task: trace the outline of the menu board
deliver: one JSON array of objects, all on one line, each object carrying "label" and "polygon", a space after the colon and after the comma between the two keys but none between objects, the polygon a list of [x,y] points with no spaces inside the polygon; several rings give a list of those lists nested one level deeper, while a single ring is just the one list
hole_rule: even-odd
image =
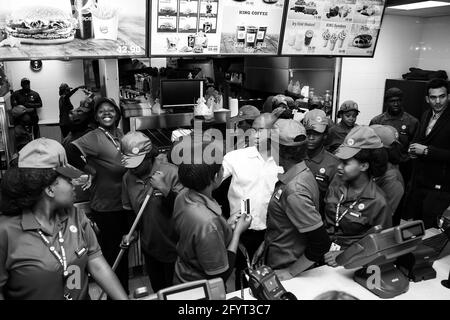
[{"label": "menu board", "polygon": [[373,56],[380,29],[385,4],[385,0],[289,0],[284,37],[281,51],[283,55],[319,55],[352,56]]},{"label": "menu board", "polygon": [[0,0],[0,59],[16,60],[64,58],[127,57],[142,57],[147,55],[147,0],[38,0]]},{"label": "menu board", "polygon": [[177,56],[188,55],[232,55],[259,54],[274,55],[278,54],[278,50],[284,6],[284,1],[280,0],[157,0],[152,2],[151,37],[151,55]]}]

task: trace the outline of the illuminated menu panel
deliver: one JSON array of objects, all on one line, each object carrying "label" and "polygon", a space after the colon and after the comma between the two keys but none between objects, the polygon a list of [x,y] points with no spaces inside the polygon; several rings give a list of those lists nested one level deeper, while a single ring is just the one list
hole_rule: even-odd
[{"label": "illuminated menu panel", "polygon": [[101,57],[126,57],[131,56],[142,57],[147,55],[146,43],[147,31],[147,0],[141,0],[41,0],[37,1],[27,0],[0,0],[0,59],[16,60],[36,58],[43,59],[64,58]]},{"label": "illuminated menu panel", "polygon": [[386,0],[289,0],[283,44],[281,54],[286,55],[311,55],[346,56],[373,56],[380,29]]},{"label": "illuminated menu panel", "polygon": [[151,55],[173,56],[194,55],[244,55],[248,54],[269,55],[277,55],[278,51],[284,5],[284,1],[278,0],[157,0],[152,2],[151,37]]}]

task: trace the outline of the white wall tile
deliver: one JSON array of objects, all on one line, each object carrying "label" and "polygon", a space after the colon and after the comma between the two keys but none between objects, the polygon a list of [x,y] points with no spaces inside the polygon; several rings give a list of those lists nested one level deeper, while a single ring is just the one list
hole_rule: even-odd
[{"label": "white wall tile", "polygon": [[385,15],[381,29],[376,51],[373,59],[369,58],[343,58],[342,73],[340,95],[338,103],[351,99],[355,101],[359,104],[361,112],[357,122],[360,124],[368,124],[373,117],[381,113],[385,83],[385,79],[400,79],[404,73],[408,72],[410,67],[417,67],[421,51],[415,49],[421,46],[424,19],[413,17],[397,16]]}]

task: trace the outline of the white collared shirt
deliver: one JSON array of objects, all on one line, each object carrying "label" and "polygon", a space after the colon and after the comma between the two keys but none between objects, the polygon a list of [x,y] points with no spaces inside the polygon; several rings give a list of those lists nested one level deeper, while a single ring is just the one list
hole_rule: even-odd
[{"label": "white collared shirt", "polygon": [[230,205],[230,214],[232,215],[241,211],[241,200],[250,199],[250,213],[253,219],[249,229],[256,230],[262,230],[266,229],[267,208],[278,178],[278,173],[284,173],[283,168],[277,165],[272,156],[265,161],[255,146],[242,149],[236,150],[230,152],[225,155],[222,163],[224,170],[224,180],[232,175],[232,178],[228,194],[228,198]]}]

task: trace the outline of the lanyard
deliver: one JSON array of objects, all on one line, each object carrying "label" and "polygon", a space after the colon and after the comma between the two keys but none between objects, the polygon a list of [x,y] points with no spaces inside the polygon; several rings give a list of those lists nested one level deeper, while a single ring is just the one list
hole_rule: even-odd
[{"label": "lanyard", "polygon": [[116,141],[114,138],[108,131],[101,127],[98,128],[106,135],[106,136],[114,145],[116,149],[120,152],[120,146]]},{"label": "lanyard", "polygon": [[364,187],[364,188],[355,201],[340,215],[339,214],[340,208],[344,199],[344,193],[342,194],[338,203],[336,207],[335,222],[335,226],[338,227],[339,227],[339,223],[342,219],[349,211],[353,209],[355,205],[359,202],[362,195],[369,184],[370,182]]},{"label": "lanyard", "polygon": [[343,213],[339,216],[340,207],[344,199],[344,194],[342,194],[336,208],[335,223],[336,227],[339,227],[339,223],[342,219],[349,211],[350,210],[352,210],[359,200],[360,199],[355,200]]},{"label": "lanyard", "polygon": [[67,278],[69,274],[67,268],[67,262],[65,250],[63,245],[64,241],[61,230],[58,233],[58,240],[61,252],[61,254],[57,251],[55,247],[51,245],[49,240],[45,236],[42,232],[41,230],[38,230],[39,235],[50,251],[55,257],[59,262],[63,268],[63,272],[64,278]]}]

